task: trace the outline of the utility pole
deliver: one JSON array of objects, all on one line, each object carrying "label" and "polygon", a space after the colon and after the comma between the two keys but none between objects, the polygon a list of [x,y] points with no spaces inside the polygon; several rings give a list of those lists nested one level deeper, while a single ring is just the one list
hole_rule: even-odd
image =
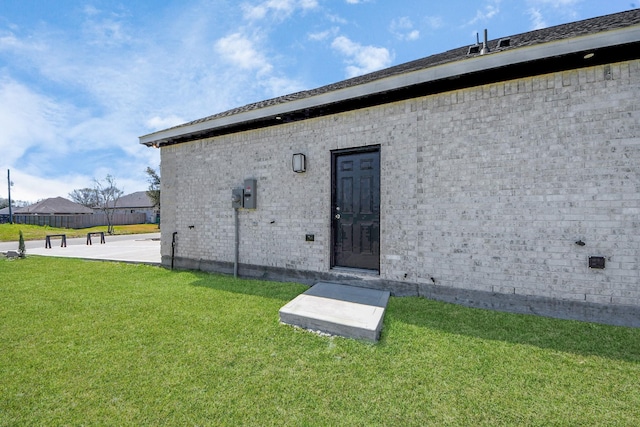
[{"label": "utility pole", "polygon": [[9,168],[7,172],[8,186],[8,193],[9,213],[9,224],[13,224],[12,208],[11,193],[11,189],[12,183],[10,177],[10,170]]}]

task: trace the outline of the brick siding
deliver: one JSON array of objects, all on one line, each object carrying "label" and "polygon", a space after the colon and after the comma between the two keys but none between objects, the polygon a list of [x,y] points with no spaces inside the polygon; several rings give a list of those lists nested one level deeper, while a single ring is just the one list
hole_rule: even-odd
[{"label": "brick siding", "polygon": [[[331,150],[370,145],[381,146],[381,243],[380,280],[413,284],[418,294],[426,285],[604,304],[640,305],[640,61],[629,61],[463,89],[369,108],[162,148],[162,252],[165,265],[171,253],[171,232],[178,231],[176,255],[183,259],[232,263],[234,258],[234,228],[231,189],[241,185],[245,178],[257,178],[257,210],[240,210],[240,262],[249,265],[313,272],[330,272]],[[298,151],[307,154],[307,172],[299,175],[291,171],[291,156]],[[606,268],[599,271],[588,267],[588,256],[605,256]],[[315,234],[315,242],[305,242],[305,234]]]}]

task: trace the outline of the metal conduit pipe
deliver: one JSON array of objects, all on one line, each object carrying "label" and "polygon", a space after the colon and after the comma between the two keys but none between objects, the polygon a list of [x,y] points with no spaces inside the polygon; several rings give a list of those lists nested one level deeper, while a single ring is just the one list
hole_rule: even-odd
[{"label": "metal conduit pipe", "polygon": [[234,211],[235,233],[235,245],[234,268],[234,278],[237,278],[238,274],[239,251],[239,225],[238,208],[235,208]]},{"label": "metal conduit pipe", "polygon": [[175,249],[176,245],[176,238],[178,233],[177,231],[172,233],[172,241],[171,260],[171,270],[175,269],[174,268]]}]

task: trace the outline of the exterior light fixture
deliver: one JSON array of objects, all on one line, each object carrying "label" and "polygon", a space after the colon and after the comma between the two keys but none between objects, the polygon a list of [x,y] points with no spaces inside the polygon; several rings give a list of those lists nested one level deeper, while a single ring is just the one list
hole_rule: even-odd
[{"label": "exterior light fixture", "polygon": [[583,58],[586,59],[590,59],[594,57],[596,55],[592,52],[585,54]]},{"label": "exterior light fixture", "polygon": [[304,154],[300,153],[295,153],[297,154],[293,154],[292,161],[292,167],[293,171],[297,173],[301,173],[306,172],[306,157]]}]

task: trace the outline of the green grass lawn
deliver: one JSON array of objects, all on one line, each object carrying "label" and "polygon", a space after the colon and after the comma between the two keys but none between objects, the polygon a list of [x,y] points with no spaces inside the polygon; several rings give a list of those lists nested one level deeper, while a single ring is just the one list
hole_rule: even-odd
[{"label": "green grass lawn", "polygon": [[[5,242],[18,241],[19,237],[19,231],[22,230],[25,240],[44,240],[47,234],[66,234],[68,238],[79,237],[86,237],[88,232],[97,232],[101,231],[106,233],[108,226],[102,226],[83,229],[76,229],[58,228],[46,226],[41,226],[18,224],[6,224],[0,224],[0,242]],[[125,234],[154,233],[160,232],[156,224],[137,224],[131,225],[114,226],[114,234],[118,235]]]},{"label": "green grass lawn", "polygon": [[166,270],[158,267],[31,256],[23,260],[0,260],[0,426],[63,425],[336,425],[354,426],[495,425],[608,425],[635,426],[640,424],[640,330],[471,309],[417,298],[390,298],[381,341],[377,344],[317,335],[278,323],[278,309],[305,289],[303,285],[244,280],[202,273]]}]

